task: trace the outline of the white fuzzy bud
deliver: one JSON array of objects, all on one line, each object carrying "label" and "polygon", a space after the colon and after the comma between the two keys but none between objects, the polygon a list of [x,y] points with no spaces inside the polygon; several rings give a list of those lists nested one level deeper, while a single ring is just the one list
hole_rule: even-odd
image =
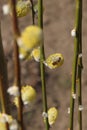
[{"label": "white fuzzy bud", "polygon": [[70,106],[68,109],[68,114],[70,114]]},{"label": "white fuzzy bud", "polygon": [[82,111],[84,109],[82,105],[79,105],[79,111]]},{"label": "white fuzzy bud", "polygon": [[11,86],[13,87],[9,87],[7,91],[10,95],[17,96],[19,96],[19,88],[16,86]]},{"label": "white fuzzy bud", "polygon": [[26,57],[22,54],[19,54],[19,59],[22,60]]},{"label": "white fuzzy bud", "polygon": [[77,94],[73,93],[72,94],[73,99],[76,99],[76,95]]},{"label": "white fuzzy bud", "polygon": [[82,58],[82,53],[80,53],[78,57],[81,58]]},{"label": "white fuzzy bud", "polygon": [[71,32],[71,36],[74,37],[76,37],[76,30],[74,28]]},{"label": "white fuzzy bud", "polygon": [[10,10],[9,4],[5,4],[4,6],[3,4],[2,10],[4,15],[5,15],[9,14]]},{"label": "white fuzzy bud", "polygon": [[48,114],[45,112],[43,112],[42,115],[45,119],[46,118],[48,117]]},{"label": "white fuzzy bud", "polygon": [[19,127],[17,121],[15,120],[13,120],[9,127],[10,130],[18,130]]}]

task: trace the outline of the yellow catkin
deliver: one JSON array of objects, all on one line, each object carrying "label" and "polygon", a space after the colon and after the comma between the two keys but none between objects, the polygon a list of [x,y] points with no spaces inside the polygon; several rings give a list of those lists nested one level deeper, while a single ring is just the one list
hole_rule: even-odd
[{"label": "yellow catkin", "polygon": [[[36,93],[35,89],[31,86],[27,85],[28,86],[23,86],[21,90],[22,98],[23,104],[31,104],[35,101],[36,97]],[[18,97],[15,97],[13,103],[14,101],[14,103],[18,108]]]},{"label": "yellow catkin", "polygon": [[33,50],[31,54],[31,55],[35,60],[35,61],[39,62],[40,58],[40,47],[34,49]]},{"label": "yellow catkin", "polygon": [[53,107],[49,109],[48,112],[48,119],[49,125],[53,125],[57,119],[58,115],[58,110],[54,107]]},{"label": "yellow catkin", "polygon": [[23,102],[28,103],[32,103],[36,98],[36,93],[35,89],[31,86],[26,86],[22,87],[22,91],[21,89],[22,94],[22,98]]},{"label": "yellow catkin", "polygon": [[0,122],[6,122],[11,123],[13,120],[12,116],[7,114],[1,113],[0,114]]},{"label": "yellow catkin", "polygon": [[16,9],[17,17],[21,17],[25,16],[29,13],[31,9],[30,8],[31,4],[29,0],[25,1],[23,1],[19,0],[16,4]]},{"label": "yellow catkin", "polygon": [[18,41],[19,48],[20,54],[24,55],[24,57],[36,47],[37,47],[42,43],[43,35],[42,29],[37,26],[35,26],[31,25],[31,26],[26,27],[22,33],[21,32],[21,36],[22,37],[18,38],[17,42]]},{"label": "yellow catkin", "polygon": [[17,108],[18,108],[18,97],[14,97],[13,103],[14,103]]},{"label": "yellow catkin", "polygon": [[6,124],[5,123],[1,123],[0,121],[0,130],[6,130]]},{"label": "yellow catkin", "polygon": [[45,62],[44,62],[46,66],[47,66],[51,69],[54,69],[59,67],[63,64],[64,60],[63,56],[61,55],[63,54],[57,53],[50,55],[46,60]]},{"label": "yellow catkin", "polygon": [[24,59],[31,60],[32,58],[31,53],[25,50],[21,47],[19,49],[20,55],[19,53],[19,57],[22,61]]}]

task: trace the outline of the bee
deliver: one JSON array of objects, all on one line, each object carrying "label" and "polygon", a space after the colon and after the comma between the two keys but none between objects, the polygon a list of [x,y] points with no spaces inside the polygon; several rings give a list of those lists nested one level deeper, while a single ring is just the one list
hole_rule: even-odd
[{"label": "bee", "polygon": [[52,65],[56,65],[61,61],[61,57],[59,57],[59,58],[54,60],[52,64]]}]

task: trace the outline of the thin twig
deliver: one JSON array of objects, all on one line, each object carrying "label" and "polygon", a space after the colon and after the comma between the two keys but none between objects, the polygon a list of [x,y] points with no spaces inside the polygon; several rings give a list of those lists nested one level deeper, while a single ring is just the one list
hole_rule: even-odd
[{"label": "thin twig", "polygon": [[[10,114],[9,103],[10,105],[9,99],[7,93],[8,84],[7,71],[6,63],[4,54],[3,49],[2,43],[1,32],[1,24],[0,26],[0,98],[1,108],[1,112],[5,114]],[[6,130],[9,130],[9,126],[8,123],[5,123],[6,127]]]},{"label": "thin twig", "polygon": [[30,0],[31,4],[32,12],[32,24],[35,25],[35,13],[34,8],[34,4],[33,0]]},{"label": "thin twig", "polygon": [[84,109],[79,107],[82,107],[82,67],[83,69],[82,60],[82,0],[78,0],[77,2],[79,10],[79,51],[78,64],[78,108],[79,106],[78,113],[78,118],[79,126],[79,130],[82,130],[82,109]]},{"label": "thin twig", "polygon": [[20,71],[20,67],[19,54],[19,50],[16,39],[18,35],[19,36],[20,36],[20,32],[18,27],[18,23],[16,13],[16,7],[15,9],[16,5],[16,1],[14,0],[10,0],[10,2],[12,10],[12,21],[13,25],[14,39],[14,65],[15,69],[14,67],[15,75],[14,84],[19,87],[20,96],[18,98],[18,105],[19,103],[18,112],[18,120],[20,124],[20,130],[23,130],[23,114],[22,116],[23,111],[23,107],[21,95],[21,84]]},{"label": "thin twig", "polygon": [[[47,105],[47,99],[46,88],[45,75],[45,67],[43,63],[44,59],[45,61],[44,47],[44,39],[40,46],[40,65],[41,75],[42,89],[43,105],[43,112],[47,113],[47,108],[48,110]],[[38,0],[38,24],[41,29],[43,29],[43,0]],[[49,129],[48,117],[47,116],[45,124],[46,126],[46,130],[50,130]]]},{"label": "thin twig", "polygon": [[[1,75],[0,76],[0,95],[1,107],[2,111],[1,109],[2,113],[7,114],[6,103],[6,99],[4,98],[6,98],[3,84],[3,79]],[[5,121],[6,130],[9,130],[9,124],[6,122]]]},{"label": "thin twig", "polygon": [[81,21],[80,16],[80,9],[79,4],[80,0],[77,0],[76,3],[76,14],[75,29],[76,33],[74,45],[74,59],[73,63],[72,78],[72,86],[71,95],[70,110],[70,130],[73,130],[73,126],[74,114],[74,108],[75,100],[72,95],[72,94],[76,94],[76,83],[77,69],[78,58],[79,48],[79,33],[80,19]]},{"label": "thin twig", "polygon": [[[1,89],[0,93],[2,93],[0,95],[3,95],[1,96],[0,97],[1,97],[2,107],[3,107],[2,111],[8,114],[10,114],[10,104],[9,106],[10,103],[9,98],[7,94],[8,84],[7,68],[6,60],[4,54],[2,42],[1,33],[1,24],[0,27],[0,75]],[[6,101],[5,99],[6,97]]]}]

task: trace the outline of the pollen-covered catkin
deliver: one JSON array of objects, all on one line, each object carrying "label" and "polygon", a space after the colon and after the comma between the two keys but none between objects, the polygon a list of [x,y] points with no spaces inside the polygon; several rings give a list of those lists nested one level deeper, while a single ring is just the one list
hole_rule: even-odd
[{"label": "pollen-covered catkin", "polygon": [[51,69],[54,69],[59,67],[63,64],[64,60],[63,55],[59,53],[55,53],[55,54],[50,55],[44,62],[45,65]]},{"label": "pollen-covered catkin", "polygon": [[54,124],[56,122],[58,115],[58,110],[54,107],[50,107],[52,108],[48,109],[47,113],[43,112],[42,115],[44,117],[44,121],[46,121],[47,116],[48,117],[48,121],[50,126]]},{"label": "pollen-covered catkin", "polygon": [[25,58],[27,54],[31,52],[34,48],[39,46],[42,42],[43,38],[43,33],[42,29],[37,26],[32,25],[27,27],[26,27],[22,33],[21,34],[21,35],[17,40],[19,47],[20,54],[22,54]]},{"label": "pollen-covered catkin", "polygon": [[58,116],[58,110],[54,107],[53,107],[49,109],[48,112],[48,119],[49,125],[53,125],[55,122]]},{"label": "pollen-covered catkin", "polygon": [[17,17],[21,17],[25,16],[29,13],[31,9],[30,8],[31,4],[29,0],[25,1],[18,1],[16,4],[16,9]]},{"label": "pollen-covered catkin", "polygon": [[32,53],[31,51],[31,56],[33,57],[35,61],[39,62],[40,60],[40,47],[33,49]]},{"label": "pollen-covered catkin", "polygon": [[[26,105],[27,104],[31,104],[35,101],[36,97],[36,91],[32,86],[26,85],[28,86],[22,86],[21,92],[23,104]],[[13,101],[16,106],[18,107],[18,97],[15,97]]]}]

